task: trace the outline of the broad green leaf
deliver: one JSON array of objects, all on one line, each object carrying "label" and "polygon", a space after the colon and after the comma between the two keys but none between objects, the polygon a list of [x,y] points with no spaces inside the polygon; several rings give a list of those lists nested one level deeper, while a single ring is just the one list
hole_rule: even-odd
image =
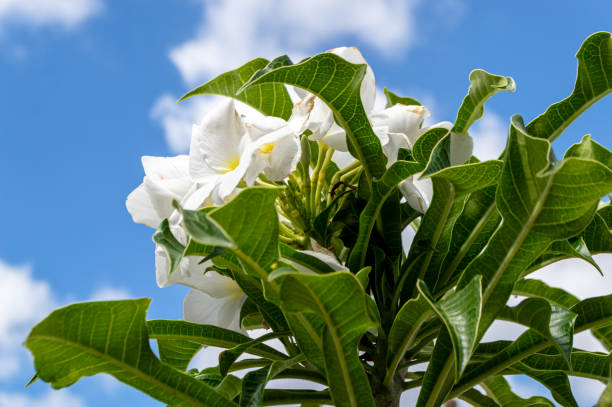
[{"label": "broad green leaf", "polygon": [[542,371],[551,370],[563,371],[565,374],[580,377],[597,380],[606,384],[609,378],[611,362],[609,355],[599,353],[582,351],[574,351],[571,358],[572,362],[571,369],[568,369],[565,358],[559,355],[551,355],[539,353],[534,354],[522,360],[521,363],[531,368]]},{"label": "broad green leaf", "polygon": [[267,389],[264,394],[264,398],[263,405],[295,405],[299,403],[302,405],[311,407],[313,406],[328,405],[332,405],[332,399],[328,390],[319,391],[311,390],[291,390]]},{"label": "broad green leaf", "polygon": [[287,322],[293,333],[301,351],[305,354],[309,362],[322,371],[325,371],[325,362],[323,354],[323,344],[322,333],[325,323],[321,317],[312,313],[303,312],[291,313],[286,315]]},{"label": "broad green leaf", "polygon": [[445,324],[453,345],[455,359],[456,373],[456,377],[460,377],[467,365],[476,343],[476,337],[482,311],[482,302],[481,279],[477,275],[469,284],[436,302],[432,297],[427,287],[422,280],[418,282],[418,287],[419,291],[431,308]]},{"label": "broad green leaf", "polygon": [[374,322],[370,319],[364,292],[358,280],[350,273],[342,271],[324,275],[293,274],[286,276],[281,287],[281,306],[286,313],[295,313],[310,312],[320,317],[325,323],[322,327],[322,346],[327,377],[334,404],[338,406],[375,406],[370,385],[357,353],[357,346],[361,338],[368,328],[374,327]]},{"label": "broad green leaf", "polygon": [[387,367],[387,374],[385,380],[385,384],[389,385],[400,361],[401,361],[407,351],[415,342],[419,330],[431,315],[433,311],[431,307],[421,294],[419,297],[408,301],[404,304],[396,315],[389,333],[388,340]]},{"label": "broad green leaf", "polygon": [[84,376],[106,373],[162,402],[175,406],[234,406],[233,402],[223,396],[210,386],[159,361],[149,347],[149,338],[145,321],[146,311],[150,302],[149,298],[136,300],[97,302],[75,304],[56,310],[32,329],[26,341],[26,345],[33,355],[35,367],[41,379],[51,383],[54,388],[62,388],[73,384]]},{"label": "broad green leaf", "polygon": [[157,341],[160,360],[165,363],[170,365],[181,371],[186,371],[189,364],[195,355],[202,349],[203,345],[198,343],[184,340],[168,340],[158,339]]},{"label": "broad green leaf", "polygon": [[612,91],[612,35],[607,32],[598,32],[587,38],[581,46],[576,55],[578,59],[578,72],[575,86],[571,95],[565,99],[550,106],[546,111],[531,122],[527,127],[527,133],[535,137],[544,138],[551,141],[556,139],[580,114],[597,101]]},{"label": "broad green leaf", "polygon": [[462,394],[459,398],[467,402],[471,405],[477,407],[501,407],[496,401],[489,397],[484,395],[475,389],[470,389]]},{"label": "broad green leaf", "polygon": [[[490,240],[485,250],[468,266],[459,282],[460,287],[478,274],[482,274],[485,305],[481,333],[485,331],[498,313],[505,305],[515,282],[526,267],[554,241],[569,238],[579,233],[590,223],[600,198],[612,190],[612,170],[603,163],[580,157],[570,157],[554,164],[549,161],[550,145],[548,141],[532,137],[526,134],[519,116],[514,116],[512,122],[503,171],[496,196],[497,207],[501,214],[503,221]],[[566,196],[581,196],[580,201],[568,200]]]},{"label": "broad green leaf", "polygon": [[[484,251],[469,264],[458,282],[458,288],[465,286],[477,275],[483,275],[483,314],[479,328],[478,339],[482,336],[506,303],[512,291],[515,282],[528,265],[534,260],[555,240],[567,239],[580,233],[591,221],[600,198],[612,190],[612,170],[600,162],[579,157],[571,157],[554,164],[549,162],[550,142],[526,135],[520,117],[514,116],[512,121],[503,169],[496,195],[496,205],[504,220],[489,241]],[[441,366],[430,364],[422,385],[434,389],[446,389],[453,379],[447,375],[451,372],[446,365],[443,374],[432,370]],[[448,344],[438,341],[434,353],[441,360],[448,360]],[[579,201],[567,200],[567,196],[581,196]],[[429,380],[436,381],[433,385]]]},{"label": "broad green leaf", "polygon": [[372,230],[376,221],[376,219],[385,201],[400,182],[422,170],[422,166],[417,162],[397,161],[387,169],[383,176],[378,180],[374,181],[372,185],[371,199],[369,199],[359,218],[359,231],[356,242],[352,250],[347,263],[350,269],[356,272],[363,267],[365,260]]},{"label": "broad green leaf", "polygon": [[480,69],[476,69],[470,73],[469,79],[471,84],[468,93],[464,99],[458,111],[456,120],[452,129],[453,132],[466,134],[470,126],[483,115],[484,109],[483,105],[485,101],[499,91],[504,91],[515,92],[515,82],[511,77],[497,76]]},{"label": "broad green leaf", "polygon": [[[242,344],[251,342],[252,338],[232,330],[227,329],[211,325],[204,325],[183,321],[159,320],[147,321],[147,326],[150,338],[160,341],[186,341],[199,344],[202,346],[212,346],[224,348],[233,348]],[[271,347],[264,344],[259,344],[249,347],[247,353],[274,360],[287,358],[284,354]]]},{"label": "broad green leaf", "polygon": [[280,84],[264,84],[253,87],[239,94],[238,91],[249,79],[253,74],[267,66],[269,61],[262,58],[257,58],[236,69],[222,74],[200,86],[192,90],[178,100],[181,101],[193,96],[207,94],[213,94],[227,96],[238,100],[258,110],[263,114],[282,118],[286,120],[290,117],[293,106],[289,95],[285,87]]},{"label": "broad green leaf", "polygon": [[[433,287],[435,293],[443,271],[442,264],[450,247],[453,228],[464,207],[467,194],[492,185],[496,184],[501,172],[501,161],[486,161],[477,163],[460,165],[441,169],[430,175],[432,179],[434,194],[431,204],[423,217],[408,254],[408,262],[415,260],[416,264],[412,271],[412,275],[408,277],[408,281],[404,288],[404,299],[414,294],[414,281],[419,278],[424,280],[428,287]],[[419,260],[415,259],[425,253]],[[413,292],[406,291],[412,288]],[[438,142],[438,146],[444,141]]]},{"label": "broad green leaf", "polygon": [[306,253],[296,250],[285,244],[281,243],[280,246],[280,254],[282,258],[286,259],[303,266],[315,272],[320,273],[330,273],[336,271],[326,263],[316,257],[310,255]]},{"label": "broad green leaf", "polygon": [[[506,345],[498,352],[484,362],[468,368],[458,384],[453,389],[448,397],[454,397],[480,383],[487,378],[497,374],[515,363],[534,354],[550,347],[553,343],[530,328],[513,342]],[[599,297],[595,297],[584,300],[573,306],[570,310],[578,315],[574,327],[575,335],[585,330],[595,328],[612,322],[612,295]]]},{"label": "broad green leaf", "polygon": [[541,335],[553,341],[561,354],[565,357],[567,365],[571,366],[571,355],[573,344],[573,326],[576,314],[561,306],[549,304],[547,301],[539,298],[529,298],[514,307],[505,307],[496,318],[503,319],[524,325],[533,329]]},{"label": "broad green leaf", "polygon": [[612,380],[609,380],[607,385],[600,397],[596,406],[597,407],[606,407],[612,405]]},{"label": "broad green leaf", "polygon": [[278,306],[267,299],[265,295],[265,291],[263,283],[253,277],[245,275],[240,272],[233,272],[234,279],[245,294],[255,303],[262,314],[267,324],[275,331],[284,331],[288,330],[287,322],[282,312]]},{"label": "broad green leaf", "polygon": [[540,280],[534,279],[521,279],[516,282],[513,290],[513,294],[522,296],[531,297],[542,298],[552,303],[569,309],[581,301],[578,298],[562,289],[550,286]]},{"label": "broad green leaf", "polygon": [[274,202],[280,190],[263,187],[252,187],[243,190],[227,204],[211,211],[207,214],[200,211],[183,211],[183,224],[187,232],[196,242],[206,245],[212,244],[227,248],[246,263],[248,271],[265,281],[267,277],[267,270],[279,259],[278,234],[278,216],[275,209]]},{"label": "broad green leaf", "polygon": [[454,225],[450,246],[442,267],[442,272],[435,293],[442,292],[450,285],[457,280],[460,274],[474,257],[478,255],[486,245],[489,239],[501,220],[494,204],[496,184],[474,192],[467,199],[460,215]]},{"label": "broad green leaf", "polygon": [[385,87],[383,91],[386,97],[387,102],[386,107],[390,107],[396,104],[409,105],[422,105],[417,100],[410,97],[403,97],[396,94],[389,90]]},{"label": "broad green leaf", "polygon": [[164,219],[161,223],[158,230],[153,234],[153,241],[162,247],[168,257],[170,270],[167,272],[170,274],[177,270],[182,260],[185,247],[175,238],[170,229],[169,223],[167,219]]},{"label": "broad green leaf", "polygon": [[242,379],[232,375],[228,375],[223,378],[219,384],[215,387],[218,392],[222,394],[229,399],[233,399],[232,400],[240,394],[242,385]]},{"label": "broad green leaf", "polygon": [[448,129],[440,127],[435,127],[428,130],[416,140],[412,149],[412,154],[415,160],[422,164],[423,168],[425,168],[430,160],[431,155],[436,145],[444,138],[451,133]]},{"label": "broad green leaf", "polygon": [[592,257],[588,247],[581,235],[573,238],[554,242],[532,263],[523,275],[526,275],[545,266],[564,259],[573,258],[579,258],[589,263],[598,271],[602,274],[601,270]]},{"label": "broad green leaf", "polygon": [[312,93],[321,99],[330,107],[339,123],[346,131],[348,148],[362,164],[369,178],[378,178],[384,173],[385,169],[386,158],[383,153],[380,141],[371,128],[368,118],[361,101],[360,88],[367,66],[352,64],[332,53],[323,53],[307,59],[298,64],[280,67],[264,74],[249,82],[241,90],[248,90],[253,86],[268,83],[284,83],[302,88]]},{"label": "broad green leaf", "polygon": [[265,387],[268,381],[272,379],[285,370],[304,360],[304,355],[301,354],[289,359],[274,362],[268,366],[258,370],[252,371],[246,374],[243,380],[240,401],[240,407],[258,407],[262,401]]},{"label": "broad green leaf", "polygon": [[517,373],[526,375],[539,382],[548,389],[549,389],[554,399],[564,407],[579,407],[573,395],[567,374],[565,372],[558,370],[545,370],[533,369],[528,366],[521,363],[517,363],[511,368],[517,372]]},{"label": "broad green leaf", "polygon": [[229,369],[232,365],[243,353],[248,352],[250,348],[260,344],[268,340],[284,337],[290,335],[290,332],[273,332],[262,335],[258,338],[240,344],[230,349],[224,351],[219,354],[219,370],[221,375],[223,376],[227,375]]},{"label": "broad green leaf", "polygon": [[495,377],[491,377],[485,380],[482,384],[482,386],[490,397],[494,398],[501,406],[506,407],[554,407],[553,403],[543,397],[535,396],[528,399],[524,399],[512,392],[511,388],[505,379],[499,375]]}]

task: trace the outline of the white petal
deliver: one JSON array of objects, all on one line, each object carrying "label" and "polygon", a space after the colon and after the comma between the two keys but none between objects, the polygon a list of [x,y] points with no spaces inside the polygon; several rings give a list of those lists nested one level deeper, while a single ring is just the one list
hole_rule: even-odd
[{"label": "white petal", "polygon": [[351,63],[356,64],[366,64],[367,66],[366,72],[362,82],[360,90],[362,102],[365,110],[367,113],[371,112],[374,106],[376,95],[375,81],[374,74],[371,68],[367,63],[365,59],[357,48],[353,47],[340,47],[328,51],[341,57]]},{"label": "white petal", "polygon": [[286,178],[295,170],[301,154],[301,146],[297,136],[291,135],[275,143],[273,149],[270,153],[269,162],[269,167],[265,169],[265,173],[268,179],[275,181],[280,181]]},{"label": "white petal", "polygon": [[166,253],[162,246],[156,246],[155,255],[156,281],[159,287],[162,288],[175,284],[179,284],[199,289],[206,285],[206,281],[204,272],[212,263],[198,264],[202,257],[190,257],[183,259],[178,269],[172,273],[169,273],[170,263]]},{"label": "white petal", "polygon": [[209,271],[204,274],[204,282],[198,289],[215,298],[222,298],[226,297],[239,296],[243,294],[242,290],[234,280],[228,277],[222,275],[215,271]]},{"label": "white petal", "polygon": [[422,213],[423,213],[427,210],[428,204],[420,190],[409,180],[405,180],[399,184],[399,188],[407,202],[412,208]]},{"label": "white petal", "polygon": [[189,156],[185,155],[177,155],[179,156],[169,157],[143,156],[141,160],[146,175],[154,180],[189,178]]},{"label": "white petal", "polygon": [[183,306],[184,317],[185,321],[218,326],[244,333],[245,331],[240,328],[240,310],[246,296],[242,296],[237,298],[216,299],[198,290],[191,290],[185,298]]},{"label": "white petal", "polygon": [[472,137],[466,134],[460,134],[451,132],[450,147],[450,162],[452,166],[456,165],[460,165],[465,163],[472,157],[473,147],[473,141]]},{"label": "white petal", "polygon": [[168,218],[175,209],[172,205],[173,200],[181,201],[190,189],[193,184],[189,178],[171,179],[157,180],[153,179],[146,175],[143,182],[144,187],[150,198],[152,204],[160,218]]},{"label": "white petal", "polygon": [[345,152],[349,150],[348,149],[346,138],[346,134],[343,128],[338,125],[333,123],[329,130],[320,140],[337,151],[341,151]]},{"label": "white petal", "polygon": [[224,173],[236,168],[243,147],[245,143],[246,128],[241,118],[235,109],[233,101],[229,99],[216,107],[207,114],[200,125],[193,125],[190,153],[190,173],[193,179],[199,182],[214,173]]},{"label": "white petal", "polygon": [[275,117],[271,116],[263,116],[263,115],[250,122],[245,124],[245,128],[246,127],[251,140],[256,140],[265,135],[275,131],[282,127],[286,126],[287,122],[280,118]]},{"label": "white petal", "polygon": [[431,113],[423,106],[408,106],[398,104],[370,115],[370,120],[373,127],[386,127],[388,132],[393,133],[400,133],[406,135],[409,141],[411,147],[414,143],[420,134],[418,132],[423,120]]},{"label": "white petal", "polygon": [[137,223],[143,224],[152,228],[157,229],[162,220],[153,206],[150,197],[145,188],[143,183],[128,195],[126,202],[126,208],[132,217],[134,222]]}]

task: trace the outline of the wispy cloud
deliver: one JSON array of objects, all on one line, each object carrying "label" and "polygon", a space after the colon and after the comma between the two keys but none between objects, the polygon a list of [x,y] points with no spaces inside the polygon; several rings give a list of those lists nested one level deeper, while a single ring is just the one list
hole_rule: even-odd
[{"label": "wispy cloud", "polygon": [[[34,277],[30,266],[18,266],[10,265],[0,260],[0,310],[0,367],[0,382],[7,381],[20,377],[24,380],[24,385],[32,372],[26,367],[26,360],[29,364],[31,359],[26,349],[22,347],[29,331],[34,325],[45,317],[54,309],[66,304],[67,298],[59,295],[53,290],[48,282]],[[19,406],[83,406],[75,402],[68,402],[73,399],[68,395],[62,396],[46,395],[41,399],[33,399],[20,395],[22,393],[8,393],[0,390],[0,406],[8,405]],[[88,301],[122,299],[131,298],[130,293],[125,289],[109,286],[104,286],[97,289],[86,299],[79,299]],[[4,400],[15,400],[15,403],[4,402]]]},{"label": "wispy cloud", "polygon": [[21,393],[7,392],[0,391],[0,406],[23,407],[85,407],[85,402],[79,397],[64,389],[59,391],[50,390],[40,396],[29,396]]},{"label": "wispy cloud", "polygon": [[93,16],[99,13],[103,8],[102,0],[0,0],[0,29],[5,23],[21,24],[35,27],[52,25],[70,28],[78,25]]},{"label": "wispy cloud", "polygon": [[[225,71],[235,68],[256,57],[273,58],[286,53],[295,61],[321,51],[333,38],[334,46],[351,45],[355,42],[367,46],[373,51],[386,56],[401,56],[415,45],[419,39],[416,13],[423,2],[419,0],[382,0],[374,2],[367,0],[340,0],[336,1],[314,0],[306,2],[301,0],[227,0],[212,2],[202,0],[202,18],[194,36],[170,51],[170,57],[188,88],[201,83]],[[184,152],[188,147],[192,124],[201,120],[202,115],[212,103],[209,97],[197,97],[201,101],[175,105],[176,95],[165,94],[159,97],[152,110],[152,117],[160,123],[164,129],[167,143],[173,152]],[[440,15],[454,14],[458,16],[458,0],[444,1],[436,6],[434,12]]]}]

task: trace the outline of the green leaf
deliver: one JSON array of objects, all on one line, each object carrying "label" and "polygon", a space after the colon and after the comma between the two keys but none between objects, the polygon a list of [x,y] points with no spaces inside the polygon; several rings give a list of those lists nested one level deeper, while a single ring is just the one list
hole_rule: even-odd
[{"label": "green leaf", "polygon": [[480,276],[476,276],[469,284],[445,297],[437,302],[433,299],[427,287],[423,281],[419,280],[418,285],[419,291],[431,308],[439,317],[445,325],[450,336],[453,346],[455,358],[456,373],[455,377],[460,378],[468,363],[476,343],[478,327],[482,310],[482,300],[481,281]]},{"label": "green leaf", "polygon": [[233,399],[239,395],[241,391],[242,384],[242,380],[236,376],[230,375],[226,375],[216,387],[217,391],[222,394],[229,399]]},{"label": "green leaf", "polygon": [[543,397],[535,396],[528,399],[524,399],[513,393],[507,381],[502,376],[497,376],[486,379],[482,384],[482,388],[483,386],[491,398],[494,398],[501,406],[508,407],[554,407],[553,403]]},{"label": "green leaf", "polygon": [[[513,342],[505,346],[497,353],[485,361],[467,369],[461,380],[453,389],[448,397],[454,397],[480,383],[487,378],[497,374],[515,363],[553,345],[553,343],[530,328]],[[583,300],[570,309],[578,315],[575,322],[574,331],[576,335],[585,330],[595,328],[612,322],[612,295],[607,296],[595,297]]]},{"label": "green leaf", "polygon": [[567,240],[563,240],[554,242],[530,265],[528,269],[523,275],[526,275],[545,266],[564,259],[573,258],[579,258],[589,263],[602,274],[601,270],[592,257],[588,247],[582,236],[578,236]]},{"label": "green leaf", "polygon": [[420,329],[433,312],[431,307],[421,294],[417,298],[409,300],[404,304],[396,315],[389,333],[388,340],[387,365],[387,374],[385,378],[385,384],[389,385],[400,362],[409,348],[414,344]]},{"label": "green leaf", "polygon": [[168,272],[170,274],[177,270],[182,260],[185,247],[175,238],[170,229],[168,219],[164,219],[156,231],[153,236],[153,241],[162,247],[166,254],[169,260],[170,268]]},{"label": "green leaf", "polygon": [[32,329],[26,341],[26,345],[33,355],[35,367],[41,379],[51,383],[54,388],[62,388],[73,384],[82,377],[102,373],[106,373],[164,403],[183,406],[231,406],[236,405],[208,385],[159,361],[149,347],[149,338],[145,321],[146,311],[150,302],[149,298],[136,300],[97,302],[75,304],[56,310]]},{"label": "green leaf", "polygon": [[[600,198],[612,190],[612,170],[600,162],[579,157],[571,157],[554,164],[549,162],[550,145],[548,141],[532,137],[526,134],[519,116],[513,116],[508,143],[506,149],[504,167],[496,195],[496,205],[504,220],[489,241],[484,251],[468,265],[458,283],[458,288],[464,287],[477,275],[483,275],[483,312],[477,338],[482,337],[499,312],[504,308],[516,281],[529,264],[534,260],[555,240],[567,239],[578,234],[590,223]],[[431,363],[423,380],[423,388],[448,389],[452,380],[448,366],[444,365],[443,375],[433,369],[443,367]],[[448,360],[449,345],[438,340],[433,356],[439,360]],[[568,200],[567,196],[581,196],[580,200]],[[439,394],[434,394],[435,400],[439,400]]]},{"label": "green leaf", "polygon": [[531,297],[542,298],[552,303],[569,309],[581,301],[578,298],[562,289],[550,286],[542,281],[534,279],[522,279],[517,281],[513,290],[513,294],[522,296]]},{"label": "green leaf", "polygon": [[[212,346],[224,348],[232,348],[242,344],[251,342],[252,338],[232,330],[227,329],[211,325],[204,325],[183,321],[159,320],[146,321],[150,338],[160,341],[186,341],[198,344],[202,346]],[[271,347],[264,344],[258,344],[248,348],[247,353],[274,360],[287,358],[284,354]]]},{"label": "green leaf", "polygon": [[[468,266],[459,282],[460,287],[478,274],[483,275],[485,310],[481,332],[487,329],[497,313],[504,307],[516,281],[525,268],[555,240],[567,239],[579,233],[590,223],[600,198],[612,190],[612,170],[600,162],[579,157],[570,157],[554,164],[549,161],[550,145],[548,141],[532,137],[526,134],[519,116],[514,116],[512,122],[503,171],[496,196],[497,207],[501,214],[503,221],[490,240],[485,250]],[[581,196],[580,200],[568,200],[567,196]]]},{"label": "green leaf", "polygon": [[383,91],[386,97],[387,102],[386,107],[390,107],[396,104],[409,105],[416,105],[421,106],[419,105],[423,105],[415,99],[408,97],[403,97],[396,94],[389,90],[385,87]]},{"label": "green leaf", "polygon": [[469,262],[481,252],[501,220],[494,204],[495,198],[496,184],[471,193],[467,199],[460,216],[455,223],[449,248],[442,267],[443,272],[440,277],[435,293],[442,292],[458,278]]},{"label": "green leaf", "polygon": [[574,351],[571,358],[572,362],[571,368],[568,369],[565,358],[559,355],[551,355],[539,353],[534,354],[522,360],[521,364],[528,366],[533,369],[544,371],[550,370],[563,371],[565,374],[575,376],[597,380],[604,383],[608,382],[610,372],[611,360],[609,356],[604,354],[592,352],[580,351]]},{"label": "green leaf", "polygon": [[320,317],[325,323],[322,327],[322,346],[328,383],[335,406],[375,406],[370,385],[357,353],[357,345],[367,329],[376,326],[369,317],[365,294],[358,280],[350,273],[342,271],[324,275],[290,274],[284,280],[281,287],[281,306],[286,313],[311,312]]},{"label": "green leaf", "polygon": [[370,236],[378,215],[385,201],[400,182],[422,170],[422,166],[417,162],[396,161],[384,174],[380,179],[373,182],[372,187],[372,194],[365,207],[361,213],[359,219],[359,231],[356,242],[349,256],[347,263],[348,267],[356,272],[363,267],[370,239]]},{"label": "green leaf", "polygon": [[612,91],[612,35],[607,32],[598,32],[588,37],[581,46],[576,55],[578,59],[578,72],[575,86],[571,95],[565,99],[550,106],[546,111],[531,122],[527,127],[527,133],[535,137],[544,138],[551,141],[556,139],[580,114],[597,101]]},{"label": "green leaf", "polygon": [[[442,169],[430,175],[432,179],[434,193],[432,201],[423,218],[420,226],[415,236],[408,255],[408,263],[415,260],[416,264],[412,270],[412,275],[407,278],[407,283],[404,287],[403,298],[414,295],[414,284],[417,279],[422,279],[435,293],[444,270],[442,264],[451,245],[452,232],[456,221],[462,212],[465,204],[466,194],[493,185],[497,182],[501,172],[501,161],[487,161],[477,163],[460,165]],[[421,259],[416,260],[420,255]],[[443,283],[445,278],[441,278]]]},{"label": "green leaf", "polygon": [[317,273],[333,273],[335,270],[322,260],[303,252],[298,251],[287,245],[281,242],[280,247],[280,254],[282,258],[286,259],[305,267]]},{"label": "green leaf", "polygon": [[[242,354],[246,352],[252,347],[260,344],[265,341],[290,335],[290,332],[273,332],[262,335],[258,338],[250,340],[220,353],[219,358],[219,370],[221,375],[223,376],[227,375],[229,369],[232,365]],[[287,358],[283,356],[283,359]]]},{"label": "green leaf", "polygon": [[425,168],[430,160],[431,154],[438,143],[451,133],[448,129],[440,127],[435,127],[428,130],[416,140],[412,149],[412,156]]},{"label": "green leaf", "polygon": [[501,407],[496,401],[489,397],[484,395],[475,389],[470,389],[462,394],[459,398],[469,403],[473,406],[480,407]]},{"label": "green leaf", "polygon": [[561,354],[565,357],[567,366],[571,366],[571,356],[573,344],[573,327],[576,316],[576,314],[561,306],[555,305],[551,305],[545,300],[538,298],[528,298],[515,307],[505,307],[498,316],[498,318],[521,324],[531,328],[543,336],[553,341]]},{"label": "green leaf", "polygon": [[285,370],[304,360],[304,355],[300,354],[290,359],[280,361],[276,361],[264,368],[247,373],[244,378],[242,384],[242,389],[240,401],[240,407],[258,407],[262,401],[265,387],[268,381],[272,379]]},{"label": "green leaf", "polygon": [[203,345],[198,343],[184,340],[168,340],[158,339],[157,343],[158,343],[159,356],[161,361],[181,371],[186,371],[189,364],[195,355],[202,349]]},{"label": "green leaf", "polygon": [[192,90],[179,99],[179,102],[193,96],[207,94],[213,94],[227,96],[238,100],[258,110],[263,114],[282,118],[286,120],[290,117],[293,106],[289,95],[285,87],[280,84],[264,84],[253,87],[239,94],[238,91],[249,79],[255,73],[268,65],[268,60],[261,58],[257,58],[236,69],[222,74],[200,86]]},{"label": "green leaf", "polygon": [[545,370],[533,369],[521,363],[518,363],[513,366],[511,370],[515,370],[517,373],[524,374],[539,382],[548,389],[549,389],[554,399],[564,407],[579,407],[573,395],[567,374],[565,372],[558,370]]},{"label": "green leaf", "polygon": [[483,115],[484,109],[483,105],[485,101],[499,91],[504,91],[515,92],[515,82],[511,77],[497,76],[480,69],[476,69],[470,73],[469,79],[471,84],[468,93],[464,99],[458,111],[457,116],[452,131],[458,133],[466,134],[470,126]]},{"label": "green leaf", "polygon": [[324,101],[334,113],[339,123],[345,130],[350,151],[363,165],[368,178],[378,178],[384,174],[386,161],[380,141],[371,128],[367,115],[361,102],[360,86],[366,70],[366,65],[360,65],[352,64],[340,57],[332,53],[323,53],[307,59],[296,65],[280,67],[262,75],[244,85],[242,91],[250,89],[252,86],[267,83],[284,83],[302,88],[312,93]]}]

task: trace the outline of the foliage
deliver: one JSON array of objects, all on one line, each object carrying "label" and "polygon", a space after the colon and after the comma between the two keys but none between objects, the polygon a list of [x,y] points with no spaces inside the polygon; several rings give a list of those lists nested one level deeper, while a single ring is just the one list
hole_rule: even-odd
[{"label": "foliage", "polygon": [[[232,100],[213,110],[194,131],[189,157],[143,157],[146,179],[128,198],[127,206],[135,221],[155,227],[157,284],[183,284],[193,288],[185,300],[185,321],[145,320],[149,299],[74,304],[55,311],[32,329],[25,344],[34,356],[36,375],[56,388],[68,387],[82,377],[105,372],[171,406],[252,406],[285,404],[353,406],[397,406],[402,392],[419,387],[418,407],[435,407],[457,397],[475,406],[552,406],[553,402],[541,396],[524,399],[514,393],[504,376],[523,374],[543,384],[561,406],[577,406],[567,377],[581,376],[609,384],[599,403],[609,405],[611,355],[574,348],[573,336],[589,329],[607,350],[612,347],[612,295],[579,300],[573,294],[528,277],[536,269],[566,258],[577,257],[596,265],[591,254],[612,252],[612,206],[606,196],[612,193],[612,153],[587,135],[556,160],[551,144],[579,114],[612,90],[612,35],[601,31],[590,36],[578,51],[578,75],[574,92],[526,125],[518,114],[510,118],[507,145],[498,160],[481,161],[472,155],[471,125],[483,115],[485,101],[497,93],[515,91],[514,79],[477,70],[470,73],[470,87],[454,122],[422,127],[428,109],[412,98],[399,96],[385,89],[388,105],[383,111],[373,111],[374,74],[355,48],[339,48],[293,64],[286,56],[273,60],[255,59],[200,86],[183,97],[219,93],[251,106],[266,115],[252,121],[237,114]],[[483,336],[497,319],[525,325],[527,330],[515,341],[483,342]],[[203,346],[223,347],[218,366],[187,370],[193,357]],[[281,377],[310,382],[319,390],[268,389],[268,383]],[[416,232],[409,248],[402,245],[402,233],[409,227]],[[301,99],[292,105],[286,86],[294,86]],[[506,305],[512,293],[526,298],[517,306]],[[149,339],[157,340],[159,357],[149,348]],[[336,158],[348,152],[353,157],[348,164]]]}]

